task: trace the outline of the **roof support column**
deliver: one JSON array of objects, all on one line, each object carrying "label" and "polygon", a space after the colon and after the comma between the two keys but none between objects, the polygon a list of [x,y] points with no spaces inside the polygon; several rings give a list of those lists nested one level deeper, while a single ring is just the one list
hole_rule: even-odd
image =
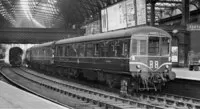
[{"label": "roof support column", "polygon": [[189,10],[189,6],[190,0],[182,0],[182,15],[181,26],[182,24],[185,28],[185,31],[181,32],[180,31],[179,46],[179,66],[188,66],[188,54],[190,50],[190,38],[191,40],[190,35],[190,31],[189,33],[186,29],[186,27],[189,22],[189,17],[190,15]]},{"label": "roof support column", "polygon": [[189,23],[189,15],[190,17],[189,8],[189,0],[182,0],[182,20],[181,24],[185,26]]},{"label": "roof support column", "polygon": [[156,4],[155,0],[152,0],[150,1],[151,5],[151,18],[150,25],[153,26],[154,26],[155,22],[155,4]]}]

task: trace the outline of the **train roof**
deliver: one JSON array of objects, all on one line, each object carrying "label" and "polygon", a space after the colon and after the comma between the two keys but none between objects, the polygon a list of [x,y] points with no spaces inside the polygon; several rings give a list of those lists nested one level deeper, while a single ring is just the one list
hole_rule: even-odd
[{"label": "train roof", "polygon": [[136,27],[128,29],[115,31],[103,33],[101,33],[93,35],[83,36],[71,38],[65,39],[60,40],[55,42],[55,44],[62,44],[76,42],[83,42],[85,41],[100,40],[104,39],[117,38],[131,36],[133,34],[139,34],[144,33],[149,34],[150,32],[153,33],[160,33],[166,36],[171,37],[167,32],[159,28],[148,26],[142,26],[140,27]]},{"label": "train roof", "polygon": [[45,47],[50,46],[55,42],[53,40],[52,42],[48,42],[41,44],[36,45],[30,48],[30,49],[35,48]]}]

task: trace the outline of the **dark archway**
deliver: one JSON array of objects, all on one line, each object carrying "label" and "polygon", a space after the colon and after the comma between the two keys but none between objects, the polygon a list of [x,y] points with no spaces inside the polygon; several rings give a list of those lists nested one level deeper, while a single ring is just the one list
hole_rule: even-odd
[{"label": "dark archway", "polygon": [[23,50],[19,47],[14,47],[10,49],[9,52],[9,61],[12,66],[20,66],[22,63],[22,58]]}]

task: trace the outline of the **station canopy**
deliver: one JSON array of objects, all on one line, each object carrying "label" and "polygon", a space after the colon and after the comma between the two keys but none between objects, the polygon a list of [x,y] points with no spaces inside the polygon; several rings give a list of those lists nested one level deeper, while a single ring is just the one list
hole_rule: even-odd
[{"label": "station canopy", "polygon": [[[69,27],[73,25],[82,25],[88,22],[93,21],[97,19],[100,19],[100,15],[101,9],[103,9],[118,2],[123,1],[121,0],[0,0],[0,28],[8,27],[27,28],[65,28]],[[182,13],[182,0],[146,0],[147,12],[147,19],[148,23],[150,21],[151,7],[151,2],[155,2],[155,21],[157,22],[161,19],[163,19],[177,15]],[[190,5],[189,3],[190,11],[196,10],[200,10],[200,0],[190,0]]]}]

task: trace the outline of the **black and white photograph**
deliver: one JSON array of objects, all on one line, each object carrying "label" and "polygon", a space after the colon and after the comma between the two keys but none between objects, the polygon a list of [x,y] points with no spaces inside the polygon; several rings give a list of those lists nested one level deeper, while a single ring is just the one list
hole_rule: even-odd
[{"label": "black and white photograph", "polygon": [[200,109],[200,0],[0,0],[0,109]]}]

